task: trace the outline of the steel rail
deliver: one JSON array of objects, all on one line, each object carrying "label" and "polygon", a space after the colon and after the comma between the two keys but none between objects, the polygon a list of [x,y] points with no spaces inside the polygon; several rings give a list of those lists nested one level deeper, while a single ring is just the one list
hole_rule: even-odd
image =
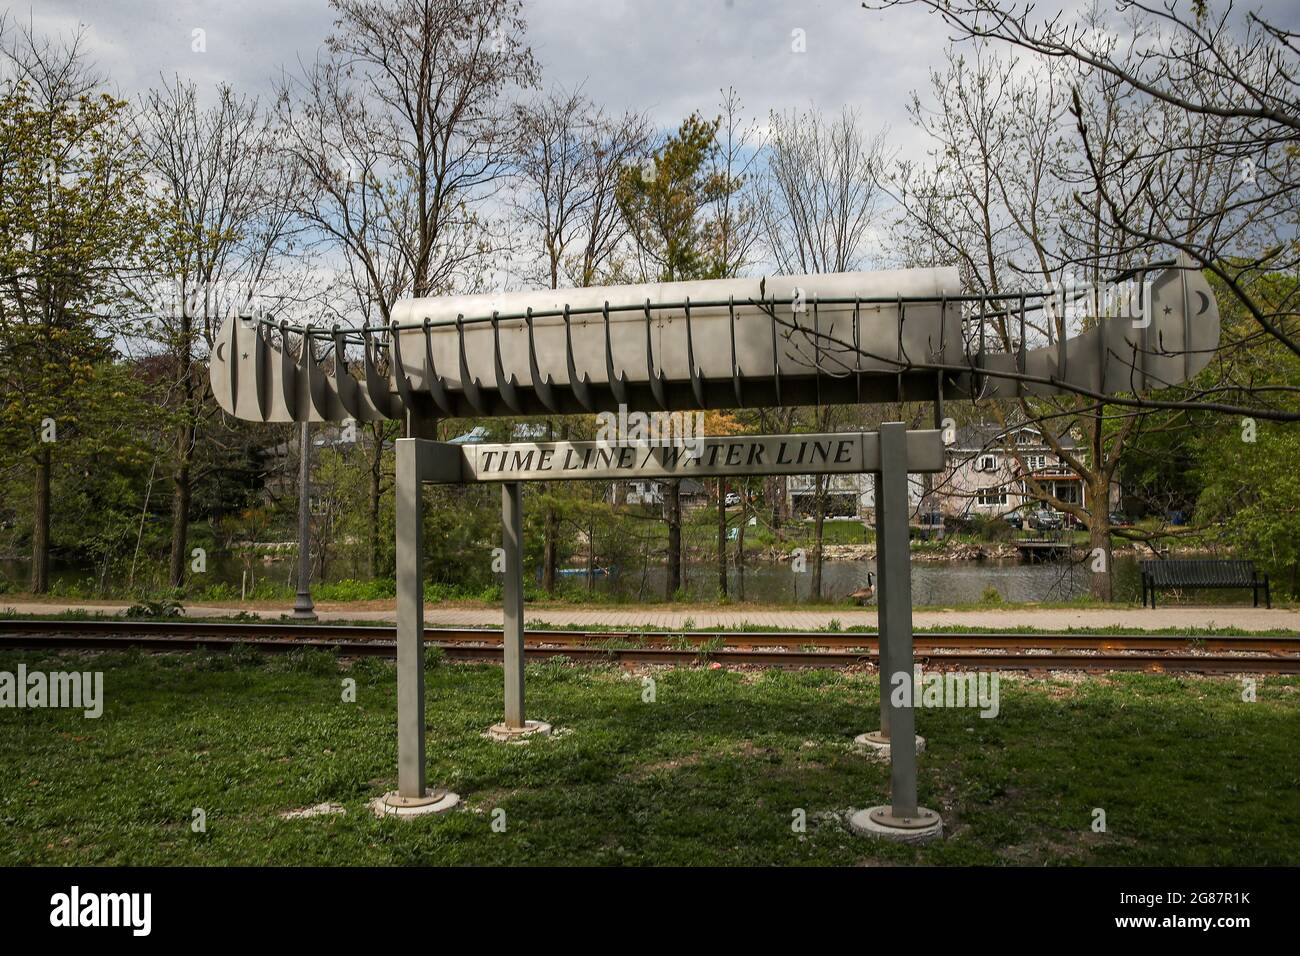
[{"label": "steel rail", "polygon": [[[1247,673],[1300,674],[1300,655],[1241,656],[1182,653],[1076,653],[1028,652],[1010,654],[952,651],[918,654],[917,661],[928,668],[1006,671],[1136,671],[1190,673]],[[228,636],[163,634],[140,634],[138,624],[135,631],[69,633],[54,631],[12,634],[0,627],[0,648],[105,650],[136,649],[159,652],[186,650],[229,651],[239,647],[269,652],[289,653],[306,649],[321,650],[345,656],[396,656],[396,643],[378,639]],[[620,646],[608,644],[533,644],[528,653],[534,659],[562,658],[579,661],[632,664],[695,665],[709,661],[721,664],[792,668],[873,666],[876,662],[877,650],[781,650],[729,647]],[[473,643],[466,641],[428,641],[451,660],[495,662],[503,657],[500,643]]]},{"label": "steel rail", "polygon": [[[1300,654],[1300,635],[1181,635],[1153,634],[922,632],[913,635],[917,650],[986,649],[1016,652],[1031,650],[1160,651],[1251,652],[1277,654]],[[47,619],[43,620],[0,620],[0,634],[127,634],[251,638],[259,636],[300,641],[394,641],[396,632],[392,625],[300,624],[241,622],[158,621]],[[873,632],[778,631],[601,631],[526,629],[524,638],[529,646],[578,647],[633,643],[640,646],[756,648],[877,649],[879,635]],[[439,644],[494,644],[502,641],[500,628],[431,628],[425,628],[426,641]]]}]

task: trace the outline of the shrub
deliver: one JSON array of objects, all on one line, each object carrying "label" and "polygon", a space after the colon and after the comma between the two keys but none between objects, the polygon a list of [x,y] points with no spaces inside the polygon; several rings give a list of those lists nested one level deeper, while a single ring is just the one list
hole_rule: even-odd
[{"label": "shrub", "polygon": [[171,598],[162,598],[158,599],[145,599],[128,607],[124,616],[129,619],[174,618],[183,616],[183,606],[177,601]]},{"label": "shrub", "polygon": [[396,594],[395,578],[380,578],[368,581],[360,581],[353,579],[345,579],[330,583],[318,585],[315,590],[318,598],[322,600],[339,601],[362,601],[392,599]]}]

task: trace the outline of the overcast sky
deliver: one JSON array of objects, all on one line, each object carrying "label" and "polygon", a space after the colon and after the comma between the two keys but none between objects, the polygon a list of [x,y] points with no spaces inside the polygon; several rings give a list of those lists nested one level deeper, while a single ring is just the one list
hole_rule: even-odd
[{"label": "overcast sky", "polygon": [[[609,109],[645,111],[662,128],[672,128],[693,110],[714,111],[722,88],[735,85],[747,114],[761,121],[769,111],[815,105],[830,113],[847,105],[859,110],[868,130],[889,125],[905,155],[918,151],[922,141],[910,131],[906,108],[911,90],[926,91],[929,70],[940,65],[949,30],[921,8],[901,8],[884,13],[862,10],[860,0],[524,0],[530,43],[542,66],[544,84],[584,85],[588,94]],[[332,27],[333,13],[325,0],[0,0],[12,18],[31,19],[44,33],[65,34],[84,23],[90,51],[121,92],[130,95],[157,83],[160,75],[182,74],[209,88],[219,80],[247,92],[266,93],[278,72],[314,58]],[[1262,0],[1263,11],[1280,24],[1294,26],[1300,15],[1296,0]],[[206,52],[193,51],[193,30],[205,30]],[[805,53],[794,53],[795,31],[801,31]],[[1066,0],[1071,8],[1087,0]]]},{"label": "overcast sky", "polygon": [[[887,124],[905,137],[907,91],[925,86],[928,67],[938,62],[944,39],[942,25],[918,10],[897,10],[886,14],[867,12],[854,0],[524,0],[530,42],[542,66],[545,83],[584,84],[589,95],[610,109],[646,111],[660,127],[672,127],[693,110],[714,111],[722,88],[735,85],[747,113],[760,120],[770,110],[816,105],[832,113],[847,103],[859,109],[868,128]],[[178,73],[207,86],[223,80],[244,91],[265,93],[280,69],[314,58],[331,28],[333,16],[327,0],[0,0],[14,18],[32,18],[39,29],[56,35],[86,25],[89,50],[122,92],[129,95],[157,83],[159,75]],[[194,29],[206,32],[206,53],[191,50]],[[795,30],[802,30],[806,53],[794,53]]]},{"label": "overcast sky", "polygon": [[[914,90],[928,103],[929,72],[942,64],[950,29],[918,6],[879,12],[863,10],[860,0],[523,0],[529,42],[543,70],[543,85],[584,86],[588,95],[612,112],[646,112],[661,130],[673,128],[694,109],[715,116],[722,88],[735,86],[749,119],[762,122],[770,111],[815,106],[830,114],[846,106],[857,109],[866,132],[889,126],[898,157],[921,159],[929,143],[910,124],[906,107]],[[268,95],[276,76],[318,56],[335,18],[327,0],[0,0],[11,19],[32,20],[41,33],[66,36],[83,27],[88,51],[118,90],[130,97],[174,74],[192,79],[205,91],[224,81],[242,92]],[[1297,0],[1262,0],[1256,3],[1275,24],[1294,27],[1300,16]],[[1053,5],[1077,9],[1094,0],[1045,0],[1040,12]],[[203,30],[205,51],[195,52],[194,31]]]},{"label": "overcast sky", "polygon": [[[906,109],[910,90],[926,90],[928,70],[939,65],[949,32],[942,22],[918,8],[901,8],[884,13],[862,10],[860,0],[524,0],[530,40],[547,82],[572,87],[584,83],[588,94],[609,109],[646,111],[661,128],[673,127],[693,110],[714,111],[722,87],[736,86],[748,115],[762,120],[769,110],[815,105],[830,113],[847,104],[859,110],[868,130],[888,124],[907,153],[921,142],[910,134]],[[313,59],[331,28],[333,15],[327,0],[0,0],[0,8],[50,34],[68,33],[84,23],[90,51],[121,91],[129,95],[155,84],[161,75],[181,74],[209,87],[222,80],[246,92],[265,93],[281,68],[295,69],[299,60]],[[1296,0],[1262,0],[1253,4],[1281,25],[1294,26],[1300,16]],[[206,53],[192,50],[194,29],[205,30]],[[805,53],[793,52],[795,31],[801,31]],[[1066,7],[1081,6],[1089,0],[1066,0]]]}]

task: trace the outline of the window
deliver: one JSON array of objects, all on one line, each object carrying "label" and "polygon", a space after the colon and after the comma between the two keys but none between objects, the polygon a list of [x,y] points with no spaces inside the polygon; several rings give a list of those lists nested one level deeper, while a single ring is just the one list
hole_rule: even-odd
[{"label": "window", "polygon": [[992,471],[996,469],[997,465],[997,458],[993,455],[980,455],[977,461],[976,468],[977,471]]},{"label": "window", "polygon": [[1055,482],[1054,495],[1063,502],[1078,504],[1080,503],[1080,485],[1076,482]]},{"label": "window", "polygon": [[1005,488],[1000,487],[980,488],[977,494],[977,504],[982,507],[988,507],[1005,506],[1007,503],[1007,494]]},{"label": "window", "polygon": [[1041,470],[1045,468],[1047,463],[1047,456],[1043,454],[1033,454],[1024,456],[1026,467],[1030,470]]}]

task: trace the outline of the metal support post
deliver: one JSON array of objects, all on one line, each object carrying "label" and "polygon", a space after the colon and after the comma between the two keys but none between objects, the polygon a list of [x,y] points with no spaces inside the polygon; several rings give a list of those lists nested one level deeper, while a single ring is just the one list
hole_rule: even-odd
[{"label": "metal support post", "polygon": [[299,533],[299,559],[297,593],[292,614],[293,619],[313,621],[317,620],[310,591],[311,570],[310,565],[310,453],[311,447],[308,421],[300,424],[300,458]]},{"label": "metal support post", "polygon": [[422,484],[425,477],[422,467],[421,445],[430,444],[423,439],[406,438],[396,441],[396,506],[397,660],[398,788],[372,801],[372,808],[379,815],[417,816],[451,809],[459,803],[459,795],[441,788],[429,789],[426,784],[423,587],[423,531]]},{"label": "metal support post", "polygon": [[499,741],[510,741],[529,736],[550,734],[551,726],[545,722],[525,719],[525,686],[522,506],[522,485],[518,482],[507,482],[502,485],[502,541],[504,556],[503,609],[504,721],[489,728],[489,736]]},{"label": "metal support post", "polygon": [[503,597],[504,609],[504,677],[505,725],[508,730],[522,729],[525,725],[524,632],[522,545],[522,499],[520,483],[512,482],[502,485],[502,500],[504,571]]},{"label": "metal support post", "polygon": [[860,811],[850,818],[850,826],[857,834],[912,843],[942,836],[942,820],[936,812],[917,806],[917,754],[919,747],[915,733],[912,616],[910,570],[907,429],[904,423],[883,423],[880,429],[880,470],[876,481],[877,559],[882,727],[885,731],[890,763],[891,804]]}]

